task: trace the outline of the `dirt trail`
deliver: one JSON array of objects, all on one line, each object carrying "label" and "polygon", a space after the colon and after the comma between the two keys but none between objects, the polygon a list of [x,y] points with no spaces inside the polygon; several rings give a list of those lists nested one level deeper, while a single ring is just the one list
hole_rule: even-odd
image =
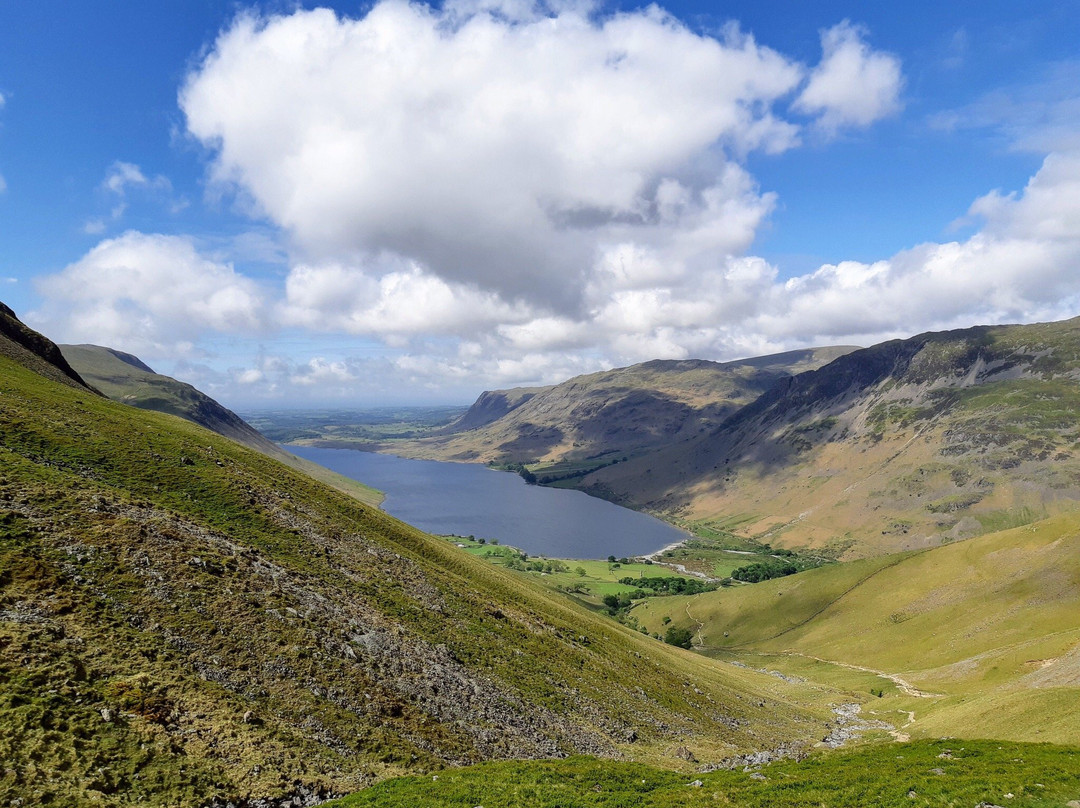
[{"label": "dirt trail", "polygon": [[692,644],[699,648],[705,647],[705,636],[702,632],[705,624],[697,619],[691,614],[690,609],[691,604],[698,599],[702,595],[698,594],[693,597],[686,605],[685,610],[688,617],[698,627],[692,639]]},{"label": "dirt trail", "polygon": [[782,653],[814,660],[823,663],[835,665],[849,669],[873,674],[890,680],[906,695],[919,698],[939,698],[945,695],[924,691],[911,684],[898,675],[863,666],[820,658],[812,655],[789,650]]},{"label": "dirt trail", "polygon": [[902,725],[899,729],[890,730],[889,733],[896,741],[901,743],[910,741],[910,734],[903,731],[915,722],[915,711],[896,710],[897,712],[906,715],[908,719],[906,723]]}]

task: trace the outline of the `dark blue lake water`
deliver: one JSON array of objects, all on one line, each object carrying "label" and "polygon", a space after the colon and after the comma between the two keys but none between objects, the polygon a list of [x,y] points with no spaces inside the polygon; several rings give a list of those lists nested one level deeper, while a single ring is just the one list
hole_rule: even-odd
[{"label": "dark blue lake water", "polygon": [[591,559],[648,554],[688,537],[685,533],[657,519],[572,490],[527,485],[517,474],[490,470],[482,465],[406,459],[393,456],[351,450],[285,446],[288,451],[385,492],[382,510],[427,532],[493,538],[531,553],[553,557]]}]

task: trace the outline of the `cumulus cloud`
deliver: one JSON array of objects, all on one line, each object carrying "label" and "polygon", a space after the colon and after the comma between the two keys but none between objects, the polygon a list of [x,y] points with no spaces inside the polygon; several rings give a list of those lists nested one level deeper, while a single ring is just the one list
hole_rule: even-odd
[{"label": "cumulus cloud", "polygon": [[776,290],[771,312],[751,324],[778,339],[864,335],[873,338],[888,334],[907,334],[915,330],[967,325],[977,322],[1007,322],[1060,319],[1080,312],[1080,154],[1050,154],[1021,194],[990,193],[972,203],[969,215],[984,220],[981,229],[967,241],[921,245],[874,264],[848,262],[823,267],[811,274],[790,280]]},{"label": "cumulus cloud", "polygon": [[172,185],[168,178],[163,175],[147,176],[137,164],[117,160],[109,167],[100,187],[106,194],[110,207],[108,216],[96,216],[85,221],[82,227],[83,232],[89,235],[100,235],[108,229],[110,222],[115,223],[122,218],[128,207],[129,191],[135,190],[150,194],[166,202],[173,213],[182,210],[187,204],[186,200],[172,198]]},{"label": "cumulus cloud", "polygon": [[179,98],[191,133],[214,151],[214,177],[245,195],[252,207],[288,231],[311,262],[350,262],[359,254],[391,254],[413,262],[438,279],[566,314],[579,311],[600,249],[624,241],[724,254],[747,246],[765,203],[751,183],[734,195],[729,185],[730,158],[753,150],[782,151],[797,143],[797,127],[774,114],[773,104],[798,88],[805,69],[731,27],[722,40],[696,34],[657,8],[600,19],[590,16],[586,3],[458,2],[441,8],[384,0],[359,19],[340,18],[326,9],[265,18],[242,16],[227,30],[188,78]]},{"label": "cumulus cloud", "polygon": [[206,331],[225,333],[253,333],[261,327],[262,294],[253,281],[237,273],[230,264],[220,263],[200,254],[191,238],[130,232],[101,242],[78,261],[57,273],[39,279],[36,285],[46,304],[31,315],[31,320],[44,326],[48,333],[61,342],[93,342],[151,355],[186,353]]},{"label": "cumulus cloud", "polygon": [[115,161],[108,171],[102,185],[106,189],[117,195],[123,196],[127,188],[133,186],[140,187],[144,186],[171,187],[166,177],[160,175],[151,180],[147,178],[138,165],[121,161]]},{"label": "cumulus cloud", "polygon": [[890,54],[872,50],[866,42],[863,28],[845,21],[821,33],[823,59],[810,75],[809,80],[794,104],[795,110],[818,116],[818,123],[823,130],[831,133],[848,126],[865,126],[900,110],[899,96],[903,83],[900,59]]},{"label": "cumulus cloud", "polygon": [[394,269],[377,273],[366,271],[360,267],[338,264],[294,266],[286,279],[285,297],[279,312],[281,323],[319,330],[389,337],[430,333],[462,335],[486,329],[503,322],[527,319],[529,311],[522,305],[507,305],[497,295],[466,285],[446,282],[413,263],[393,259]]},{"label": "cumulus cloud", "polygon": [[[783,118],[784,105],[825,135],[869,124],[899,110],[903,78],[897,57],[871,49],[865,30],[846,21],[821,33],[822,60],[809,70],[730,27],[719,39],[695,33],[657,8],[599,18],[587,0],[451,0],[437,10],[418,3],[384,0],[355,20],[320,9],[270,17],[240,16],[188,76],[180,97],[189,132],[211,150],[213,180],[236,191],[242,205],[268,220],[242,249],[283,269],[280,288],[264,290],[190,239],[132,233],[105,242],[40,286],[51,333],[139,350],[146,346],[184,350],[205,334],[289,333],[311,341],[303,359],[251,350],[252,359],[204,376],[211,389],[245,390],[247,398],[376,396],[388,401],[408,390],[456,390],[466,398],[480,388],[554,382],[577,374],[654,358],[738,358],[812,344],[861,343],[976,322],[1059,318],[1080,312],[1080,154],[1065,137],[1022,191],[990,191],[967,211],[976,233],[963,241],[923,244],[871,263],[845,261],[790,279],[753,252],[754,239],[778,203],[746,170],[744,156],[753,151],[779,152],[799,145],[800,126]],[[1076,134],[1066,82],[1033,113],[1025,136],[1052,125]],[[152,182],[136,165],[117,163],[106,179],[107,192],[119,194]]]}]

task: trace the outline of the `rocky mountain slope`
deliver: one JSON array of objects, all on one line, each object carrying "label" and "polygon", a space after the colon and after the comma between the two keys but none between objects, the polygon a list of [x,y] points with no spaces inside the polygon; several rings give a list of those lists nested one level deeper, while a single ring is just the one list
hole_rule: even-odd
[{"label": "rocky mountain slope", "polygon": [[0,766],[0,801],[43,805],[222,804],[278,795],[304,801],[357,788],[385,775],[494,758],[560,756],[577,752],[662,761],[689,742],[703,759],[822,734],[823,713],[799,703],[806,693],[773,677],[723,667],[649,639],[459,551],[240,444],[179,419],[117,404],[73,383],[51,381],[5,353],[0,359]]},{"label": "rocky mountain slope", "polygon": [[726,531],[776,545],[828,548],[847,557],[928,547],[1020,524],[1075,507],[1080,497],[1080,318],[1058,323],[989,327],[926,334],[849,353],[821,368],[784,380],[714,428],[625,463],[595,471],[579,482],[585,490],[721,534]]},{"label": "rocky mountain slope", "polygon": [[573,464],[580,470],[617,461],[711,429],[739,407],[752,401],[779,380],[822,365],[853,348],[828,347],[725,363],[702,360],[660,360],[574,378],[555,386],[485,392],[462,418],[439,435],[412,442],[394,442],[392,452],[402,455],[477,462]]}]

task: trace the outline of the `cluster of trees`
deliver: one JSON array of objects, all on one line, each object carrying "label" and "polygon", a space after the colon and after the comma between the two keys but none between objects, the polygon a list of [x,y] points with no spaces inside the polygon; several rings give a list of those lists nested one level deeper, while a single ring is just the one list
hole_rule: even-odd
[{"label": "cluster of trees", "polygon": [[692,633],[689,629],[683,628],[679,628],[672,626],[667,629],[664,636],[664,642],[668,644],[688,649],[692,648]]},{"label": "cluster of trees", "polygon": [[[715,590],[719,584],[698,579],[679,576],[658,576],[637,578],[627,577],[620,579],[620,583],[636,587],[640,590],[650,590],[652,594],[688,595]],[[648,596],[644,592],[642,596]]]},{"label": "cluster of trees", "polygon": [[527,554],[521,554],[517,557],[508,559],[505,564],[508,568],[523,571],[545,573],[549,574],[568,571],[568,566],[558,560],[542,559],[536,559],[528,560]]},{"label": "cluster of trees", "polygon": [[733,579],[745,582],[754,583],[776,578],[782,577],[796,573],[800,570],[793,562],[776,559],[769,559],[761,562],[755,562],[732,571],[731,575]]}]

